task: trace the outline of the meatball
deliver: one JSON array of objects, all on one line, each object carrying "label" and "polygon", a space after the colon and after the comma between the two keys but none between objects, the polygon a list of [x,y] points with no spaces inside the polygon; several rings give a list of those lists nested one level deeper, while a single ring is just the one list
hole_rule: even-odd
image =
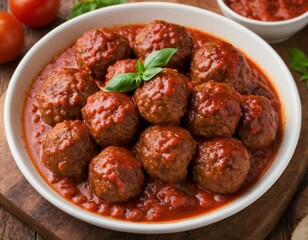
[{"label": "meatball", "polygon": [[100,79],[104,79],[108,66],[113,65],[116,61],[130,57],[132,50],[127,39],[123,36],[119,34],[103,28],[98,28],[85,32],[76,42],[75,53],[77,65],[78,65],[80,69],[83,69],[90,72],[94,78]]},{"label": "meatball", "polygon": [[142,162],[145,169],[150,176],[163,182],[172,183],[181,181],[185,179],[187,172],[187,168],[191,159],[192,159],[195,152],[196,142],[188,131],[183,128],[175,126],[171,126],[152,125],[145,130],[141,135],[135,147],[136,152],[138,157]]},{"label": "meatball", "polygon": [[140,115],[149,122],[155,124],[175,123],[179,123],[186,110],[187,103],[189,95],[189,89],[186,81],[184,77],[180,74],[175,69],[165,68],[165,69],[149,81],[145,82],[139,87],[136,90],[133,97],[137,105]]},{"label": "meatball", "polygon": [[193,83],[197,85],[207,81],[212,80],[221,82],[225,82],[229,84],[233,87],[240,93],[246,93],[250,86],[250,77],[249,79],[250,70],[249,66],[244,56],[235,48],[231,44],[221,41],[211,41],[206,43],[199,48],[194,51],[192,55],[190,66],[191,75]]},{"label": "meatball", "polygon": [[237,134],[247,148],[251,150],[263,149],[271,145],[275,138],[278,126],[278,118],[277,113],[273,107],[268,99],[262,96],[246,95],[241,96],[241,105],[243,116],[240,122]]},{"label": "meatball", "polygon": [[57,123],[61,122],[64,120],[70,120],[81,119],[81,109],[86,103],[88,96],[94,93],[99,90],[95,82],[92,77],[88,74],[76,69],[66,68],[56,72],[52,72],[46,79],[43,84],[41,88],[38,92],[36,98],[41,115],[42,120],[49,125],[53,126]]},{"label": "meatball", "polygon": [[250,168],[250,154],[242,143],[238,140],[234,138],[216,138],[216,139],[205,141],[199,144],[196,157],[192,162],[193,180],[197,182],[202,187],[211,192],[223,194],[233,193],[241,187],[245,180]]},{"label": "meatball", "polygon": [[45,139],[42,144],[42,149],[41,162],[51,171],[55,174],[62,177],[76,179],[80,179],[86,176],[88,165],[93,157],[98,153],[97,148],[89,133],[87,125],[83,122],[79,120],[66,120],[60,123],[59,123],[47,134]]},{"label": "meatball", "polygon": [[191,97],[185,119],[185,123],[190,132],[195,136],[209,138],[227,136],[231,137],[235,131],[241,116],[240,100],[240,96],[232,87],[225,83],[210,81],[202,84],[196,87]]},{"label": "meatball", "polygon": [[268,83],[266,81],[265,77],[255,69],[251,69],[251,76],[250,74],[252,84],[251,87],[250,91],[249,91],[251,95],[256,95],[263,96],[270,100],[271,103],[274,108],[276,107],[277,109],[279,106],[279,101],[275,93]]},{"label": "meatball", "polygon": [[118,61],[113,65],[108,67],[106,76],[105,77],[105,85],[107,85],[110,80],[115,76],[119,74],[126,73],[134,73],[138,70],[136,70],[137,59],[124,59]]},{"label": "meatball", "polygon": [[178,50],[172,57],[166,67],[179,69],[177,70],[182,71],[184,70],[190,59],[193,47],[193,41],[191,37],[183,26],[159,20],[154,20],[146,25],[135,37],[135,43],[133,48],[135,55],[139,58],[145,59],[149,54],[155,50],[160,50],[166,48],[177,48]]},{"label": "meatball", "polygon": [[82,110],[82,114],[83,118],[88,125],[90,130],[90,132],[96,142],[103,147],[110,145],[128,145],[134,138],[138,130],[139,122],[139,114],[136,106],[130,97],[122,93],[105,92],[100,91],[88,97],[87,103]]},{"label": "meatball", "polygon": [[137,195],[140,191],[143,185],[144,177],[141,164],[132,152],[122,147],[110,146],[101,151],[101,152],[98,156],[94,157],[89,165],[89,170],[88,181],[90,189],[100,198],[103,199],[109,203],[114,203],[123,202]]}]

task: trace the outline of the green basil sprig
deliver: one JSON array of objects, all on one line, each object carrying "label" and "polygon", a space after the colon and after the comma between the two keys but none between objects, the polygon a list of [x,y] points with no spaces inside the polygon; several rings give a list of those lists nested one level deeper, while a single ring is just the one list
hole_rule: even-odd
[{"label": "green basil sprig", "polygon": [[109,92],[126,92],[132,90],[136,88],[144,81],[148,81],[163,70],[163,67],[166,65],[177,50],[176,48],[165,48],[161,50],[153,51],[145,60],[143,64],[139,59],[136,64],[136,73],[125,73],[119,74],[114,76],[102,90]]},{"label": "green basil sprig", "polygon": [[300,50],[296,48],[290,48],[289,51],[288,55],[291,68],[298,72],[302,73],[302,75],[299,80],[300,81],[306,81],[306,85],[308,88],[308,57]]},{"label": "green basil sprig", "polygon": [[92,11],[100,8],[118,4],[125,3],[128,1],[126,0],[79,0],[73,7],[67,19],[71,19],[84,13]]}]

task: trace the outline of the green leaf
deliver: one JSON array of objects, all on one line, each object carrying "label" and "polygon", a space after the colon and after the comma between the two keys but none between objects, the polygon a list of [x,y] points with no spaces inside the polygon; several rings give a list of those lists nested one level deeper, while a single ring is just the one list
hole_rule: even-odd
[{"label": "green leaf", "polygon": [[118,92],[126,92],[132,90],[136,88],[144,81],[148,81],[163,70],[163,68],[168,62],[171,58],[173,54],[177,51],[177,49],[171,48],[168,48],[156,51],[151,54],[145,59],[145,64],[147,61],[147,65],[142,64],[142,63],[139,59],[136,64],[136,68],[137,72],[135,73],[125,73],[119,74],[113,77],[107,85],[102,89],[103,91]]},{"label": "green leaf", "polygon": [[71,12],[70,13],[67,18],[67,19],[71,19],[84,13],[92,11],[100,8],[118,4],[125,3],[128,1],[126,0],[90,0],[86,1],[82,0],[79,0],[72,8]]},{"label": "green leaf", "polygon": [[96,2],[101,6],[103,7],[106,6],[114,5],[118,4],[125,3],[128,1],[126,0],[90,0]]},{"label": "green leaf", "polygon": [[303,74],[299,80],[300,81],[304,81],[308,80],[308,73],[305,73],[304,76]]},{"label": "green leaf", "polygon": [[289,51],[288,56],[289,54],[289,60],[291,68],[302,73],[304,73],[308,72],[308,68],[307,70],[308,64],[308,59],[305,55],[301,50],[294,48],[290,48]]},{"label": "green leaf", "polygon": [[99,8],[98,5],[99,4],[93,3],[89,4],[89,5],[85,7],[87,13],[88,12],[89,12]]},{"label": "green leaf", "polygon": [[113,77],[106,86],[102,89],[103,91],[112,92],[127,92],[132,90],[136,88],[137,86],[136,80],[138,77],[138,73],[121,73],[123,74],[119,74]]},{"label": "green leaf", "polygon": [[70,19],[82,14],[83,13],[86,11],[82,8],[84,8],[84,4],[81,2],[79,2],[75,4],[72,9],[68,17],[68,19]]},{"label": "green leaf", "polygon": [[143,74],[143,80],[146,81],[150,80],[152,78],[163,70],[163,68],[149,68],[145,70]]},{"label": "green leaf", "polygon": [[288,53],[289,61],[290,65],[292,69],[299,72],[303,74],[300,78],[299,81],[306,81],[306,85],[308,88],[308,57],[300,50],[296,48],[290,48]]},{"label": "green leaf", "polygon": [[144,66],[140,60],[138,59],[136,66],[136,69],[138,73],[142,74],[144,71]]},{"label": "green leaf", "polygon": [[173,55],[177,52],[177,49],[175,48],[166,48],[156,51],[154,51],[145,59],[144,66],[145,69],[152,68],[164,67],[169,61]]},{"label": "green leaf", "polygon": [[138,87],[142,82],[144,80],[142,79],[142,75],[138,75],[137,79],[136,77],[136,83]]}]

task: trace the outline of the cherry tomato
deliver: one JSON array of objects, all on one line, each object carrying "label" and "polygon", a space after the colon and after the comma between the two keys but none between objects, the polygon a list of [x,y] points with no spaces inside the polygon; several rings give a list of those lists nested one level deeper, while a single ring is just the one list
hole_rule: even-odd
[{"label": "cherry tomato", "polygon": [[60,0],[9,0],[10,8],[13,14],[23,23],[31,27],[41,27],[46,25],[52,22],[55,18],[57,14],[60,4]]},{"label": "cherry tomato", "polygon": [[17,57],[21,51],[23,47],[24,43],[24,33],[22,25],[12,14],[5,12],[0,11],[0,64],[6,63],[11,61]]}]

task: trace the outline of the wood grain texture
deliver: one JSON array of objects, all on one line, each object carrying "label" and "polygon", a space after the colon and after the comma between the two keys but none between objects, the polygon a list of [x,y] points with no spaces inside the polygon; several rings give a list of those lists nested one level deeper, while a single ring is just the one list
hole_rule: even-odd
[{"label": "wood grain texture", "polygon": [[0,220],[1,218],[0,227],[0,239],[4,240],[8,240],[13,239],[13,235],[15,240],[34,240],[35,238],[35,231],[15,217],[12,217],[11,215],[4,207],[0,206]]},{"label": "wood grain texture", "polygon": [[[235,215],[212,225],[194,230],[181,233],[158,235],[139,235],[116,232],[96,227],[80,221],[64,213],[42,198],[30,185],[25,179],[17,167],[8,148],[3,130],[3,114],[4,94],[12,74],[21,58],[20,56],[16,61],[5,65],[0,65],[0,91],[1,95],[0,102],[0,141],[0,203],[42,235],[34,238],[57,239],[96,239],[100,238],[107,239],[158,239],[162,240],[171,239],[264,239],[272,230],[278,221],[281,220],[272,233],[268,236],[267,240],[288,239],[297,222],[293,220],[295,205],[287,208],[292,199],[306,172],[308,165],[308,150],[305,145],[308,141],[308,125],[302,127],[300,141],[295,154],[287,169],[281,177],[269,191],[252,205]],[[61,8],[55,22],[48,26],[40,29],[32,29],[25,27],[26,41],[22,57],[32,45],[49,31],[64,21],[71,7],[76,0],[61,1]],[[307,39],[308,35],[308,26],[289,40],[272,46],[287,63],[287,48],[292,47],[297,47],[308,53]],[[308,91],[304,84],[298,82],[299,74],[292,72],[298,87],[303,105],[303,123],[308,122]],[[196,6],[218,12],[219,11],[215,0],[178,0],[168,2],[174,2]],[[16,227],[21,223],[14,219],[0,215],[0,224],[5,221],[12,224],[5,224],[5,236],[16,233]],[[1,9],[7,9],[7,4],[1,1],[0,5]],[[21,227],[20,233],[28,231]],[[29,236],[33,238],[33,232],[29,231]],[[10,230],[6,227],[10,225],[14,226]],[[6,239],[15,239],[13,235]]]},{"label": "wood grain texture", "polygon": [[[295,210],[294,218],[294,222],[297,223],[301,220],[307,215],[308,215],[308,185],[306,181],[306,187],[305,188],[300,195],[298,199],[297,204]],[[306,180],[307,182],[308,180],[308,174],[306,174]]]},{"label": "wood grain texture", "polygon": [[291,239],[291,236],[294,230],[302,218],[303,219],[308,213],[308,173],[307,171],[305,177],[292,200],[287,209],[284,213],[283,216],[276,225],[275,227],[267,237],[266,240],[287,240]]}]

